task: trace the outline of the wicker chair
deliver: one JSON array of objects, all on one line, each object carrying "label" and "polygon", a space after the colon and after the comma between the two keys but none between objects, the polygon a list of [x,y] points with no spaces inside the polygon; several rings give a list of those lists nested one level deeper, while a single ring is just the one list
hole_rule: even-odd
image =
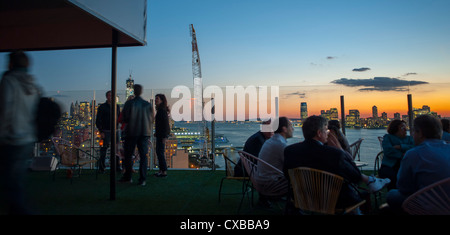
[{"label": "wicker chair", "polygon": [[[52,141],[54,145],[58,156],[59,156],[59,160],[57,168],[59,168],[59,166],[63,166],[67,167],[71,174],[70,175],[71,183],[74,176],[79,176],[81,173],[81,169],[88,164],[93,164],[97,163],[97,159],[93,156],[87,152],[72,144],[66,140],[56,137],[52,137]],[[96,172],[96,178],[98,171],[98,166]],[[53,172],[56,174],[56,171]]]},{"label": "wicker chair", "polygon": [[442,180],[428,186],[418,191],[411,195],[403,202],[402,206],[403,210],[409,214],[416,215],[450,215],[450,177]]},{"label": "wicker chair", "polygon": [[[220,186],[219,189],[219,195],[218,197],[220,203],[221,199],[221,195],[226,193],[224,193],[222,193],[222,189],[224,180],[242,181],[242,191],[239,193],[244,194],[245,192],[245,182],[249,180],[249,177],[238,177],[234,176],[234,167],[235,167],[237,163],[233,160],[231,156],[229,157],[227,152],[225,151],[224,150],[223,155],[225,162],[225,169],[226,167],[225,175],[221,180]],[[228,194],[237,194],[235,193],[227,193]]]},{"label": "wicker chair", "polygon": [[304,167],[297,167],[299,168],[289,169],[289,174],[293,191],[295,207],[304,211],[315,213],[331,215],[338,214],[345,214],[354,210],[365,203],[365,200],[346,208],[342,211],[336,210],[336,206],[338,199],[344,180],[342,177],[325,171]]}]

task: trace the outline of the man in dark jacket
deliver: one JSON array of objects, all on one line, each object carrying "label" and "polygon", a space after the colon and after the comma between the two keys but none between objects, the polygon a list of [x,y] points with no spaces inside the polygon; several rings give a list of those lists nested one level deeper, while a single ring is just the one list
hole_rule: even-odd
[{"label": "man in dark jacket", "polygon": [[[111,91],[106,91],[106,97],[107,99],[105,103],[101,104],[98,109],[96,120],[96,125],[100,133],[103,144],[100,149],[99,170],[100,172],[104,172],[105,168],[105,162],[107,150],[110,147],[111,137]],[[119,158],[116,158],[116,163],[117,171],[120,171],[120,164],[118,164]],[[120,114],[120,109],[117,104],[117,119]]]},{"label": "man in dark jacket", "polygon": [[153,131],[152,126],[154,117],[153,114],[153,108],[151,104],[141,98],[143,87],[138,84],[134,85],[135,98],[126,102],[123,109],[123,120],[126,124],[124,132],[124,152],[125,150],[124,162],[125,172],[120,182],[132,182],[132,156],[137,145],[140,158],[138,185],[145,186],[146,182],[148,155],[148,148],[149,138]]},{"label": "man in dark jacket", "polygon": [[352,160],[345,154],[343,150],[335,147],[324,145],[328,140],[327,120],[319,116],[310,116],[303,124],[302,129],[305,141],[288,146],[284,149],[284,166],[283,170],[286,178],[290,181],[288,170],[299,167],[307,167],[325,171],[338,175],[344,178],[344,183],[341,190],[336,207],[342,209],[362,201],[362,199],[358,191],[353,188],[351,184],[357,184],[362,181],[367,184],[371,193],[379,190],[386,185],[389,181],[362,174]]},{"label": "man in dark jacket", "polygon": [[[266,132],[258,131],[248,138],[245,143],[243,150],[244,151],[251,154],[256,157],[258,157],[260,151],[265,141],[269,139],[273,136],[274,132],[273,131],[269,132]],[[237,163],[234,168],[234,176],[237,177],[248,177],[248,175],[242,165],[242,161],[239,159]],[[262,123],[263,124],[270,124],[270,120]]]}]

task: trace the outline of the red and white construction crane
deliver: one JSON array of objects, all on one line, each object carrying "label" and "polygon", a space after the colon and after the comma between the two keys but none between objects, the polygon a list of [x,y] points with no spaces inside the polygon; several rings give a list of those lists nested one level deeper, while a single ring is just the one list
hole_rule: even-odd
[{"label": "red and white construction crane", "polygon": [[194,121],[197,122],[197,121],[203,123],[202,128],[203,144],[202,149],[200,152],[200,157],[208,157],[208,140],[207,135],[209,135],[209,132],[207,128],[205,119],[203,117],[203,109],[204,105],[203,100],[203,88],[201,68],[200,58],[198,48],[196,34],[193,24],[190,24],[190,32],[192,39],[192,70],[193,74],[194,96]]}]

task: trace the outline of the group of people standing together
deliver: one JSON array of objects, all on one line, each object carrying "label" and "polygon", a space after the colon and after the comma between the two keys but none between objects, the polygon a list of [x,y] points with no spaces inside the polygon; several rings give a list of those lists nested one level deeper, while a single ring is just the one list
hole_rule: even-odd
[{"label": "group of people standing together", "polygon": [[[29,160],[33,155],[34,145],[37,141],[36,114],[39,99],[43,93],[43,89],[36,82],[35,78],[27,72],[32,61],[24,51],[15,51],[8,54],[8,70],[2,74],[0,82],[0,192],[4,193],[9,214],[31,214],[35,213],[26,205],[24,182]],[[117,107],[117,117],[120,121],[123,130],[122,135],[124,142],[124,155],[123,166],[125,170],[120,182],[132,182],[133,164],[133,157],[136,145],[140,156],[139,177],[138,184],[144,186],[146,182],[148,146],[150,137],[153,133],[153,122],[155,127],[156,149],[159,165],[159,172],[154,175],[160,177],[167,177],[167,167],[164,154],[165,148],[165,142],[170,133],[169,118],[169,110],[166,98],[162,93],[155,96],[156,115],[154,115],[153,105],[146,101],[141,96],[143,89],[142,85],[136,84],[134,88],[135,97],[126,102],[122,111]],[[103,141],[103,145],[100,151],[99,170],[104,172],[106,155],[111,139],[111,94],[109,90],[106,94],[107,101],[99,106],[98,111],[96,125]]]},{"label": "group of people standing together", "polygon": [[[125,103],[122,112],[117,105],[117,123],[122,125],[122,138],[124,141],[124,155],[123,164],[124,172],[122,177],[118,182],[128,183],[132,183],[133,163],[133,157],[137,148],[139,155],[139,174],[138,185],[145,186],[147,173],[149,141],[150,137],[153,133],[153,122],[155,127],[154,137],[156,137],[155,146],[155,150],[158,160],[159,172],[154,175],[157,177],[167,177],[167,166],[165,158],[165,143],[170,134],[169,117],[170,112],[165,94],[157,94],[155,97],[156,115],[154,115],[153,105],[141,97],[144,88],[139,84],[134,84],[134,98],[132,95]],[[105,163],[106,153],[111,141],[111,123],[110,119],[111,111],[111,90],[106,93],[107,101],[99,106],[96,121],[96,125],[103,141],[103,145],[100,150],[99,171],[102,172],[105,170]],[[117,170],[121,171],[118,158],[116,158],[117,164]]]},{"label": "group of people standing together", "polygon": [[[329,172],[343,177],[344,181],[336,207],[340,209],[353,205],[369,197],[371,193],[379,191],[386,186],[389,191],[386,200],[390,213],[402,213],[401,204],[408,196],[429,185],[440,180],[450,177],[450,145],[443,138],[448,131],[448,120],[443,119],[442,123],[435,117],[428,115],[421,115],[414,120],[413,130],[411,132],[413,137],[407,135],[406,123],[401,120],[395,120],[391,122],[382,143],[384,155],[379,173],[379,178],[362,174],[353,161],[345,135],[341,132],[339,122],[327,120],[320,116],[310,116],[303,122],[302,131],[305,140],[288,146],[286,139],[292,137],[294,130],[290,121],[285,117],[280,117],[274,132],[257,132],[246,141],[243,151],[249,153],[270,164],[284,173],[283,177],[258,162],[258,173],[254,176],[259,185],[259,205],[270,206],[268,198],[279,197],[286,197],[287,213],[302,213],[290,203],[293,196],[288,170],[299,167],[307,167]],[[239,160],[235,168],[235,176],[243,176],[247,175]],[[353,186],[362,183],[366,183],[368,191],[362,191]],[[361,214],[361,210],[358,208],[352,213]]]}]

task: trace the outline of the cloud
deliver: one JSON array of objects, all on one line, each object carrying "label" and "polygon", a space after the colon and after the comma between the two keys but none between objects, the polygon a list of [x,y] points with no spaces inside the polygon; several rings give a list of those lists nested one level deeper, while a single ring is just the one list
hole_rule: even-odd
[{"label": "cloud", "polygon": [[294,96],[298,96],[298,98],[304,98],[306,97],[306,93],[302,93],[302,92],[297,91],[295,92],[294,92],[286,94],[286,97]]},{"label": "cloud", "polygon": [[335,84],[342,85],[350,87],[365,87],[358,90],[360,91],[407,91],[409,86],[414,86],[419,85],[428,84],[428,82],[422,81],[402,80],[397,78],[383,77],[375,77],[372,79],[353,79],[343,78],[330,82]]},{"label": "cloud", "polygon": [[356,68],[351,71],[358,72],[362,72],[370,70],[370,68],[364,67],[360,68]]}]

